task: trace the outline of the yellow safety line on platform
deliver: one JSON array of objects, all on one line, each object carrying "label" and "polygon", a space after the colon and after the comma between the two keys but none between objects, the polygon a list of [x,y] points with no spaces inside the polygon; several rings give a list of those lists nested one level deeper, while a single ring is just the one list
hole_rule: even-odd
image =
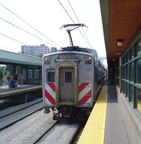
[{"label": "yellow safety line on platform", "polygon": [[23,90],[28,90],[36,88],[39,88],[43,86],[37,86],[35,87],[23,88],[21,88],[10,91],[0,93],[0,95],[8,94],[16,92],[25,91]]},{"label": "yellow safety line on platform", "polygon": [[104,137],[105,125],[106,115],[107,99],[107,86],[103,86],[102,90],[96,103],[93,109],[89,118],[83,131],[77,144],[103,144],[104,142]]},{"label": "yellow safety line on platform", "polygon": [[141,100],[139,98],[138,100],[137,107],[140,112],[141,112]]}]

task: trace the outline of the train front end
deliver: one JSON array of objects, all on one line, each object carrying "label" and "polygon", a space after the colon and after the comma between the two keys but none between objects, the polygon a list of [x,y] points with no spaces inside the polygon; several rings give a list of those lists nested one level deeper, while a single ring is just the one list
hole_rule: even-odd
[{"label": "train front end", "polygon": [[84,118],[87,112],[89,112],[93,105],[93,99],[94,101],[93,93],[94,95],[93,91],[94,85],[93,87],[94,79],[94,69],[93,56],[90,54],[85,54],[87,53],[69,51],[69,52],[63,51],[65,52],[57,52],[52,54],[48,54],[43,57],[43,77],[42,75],[43,83],[43,95],[44,109],[45,113],[49,113],[51,109],[53,112],[53,119],[57,120],[70,119],[79,119],[79,120]]}]

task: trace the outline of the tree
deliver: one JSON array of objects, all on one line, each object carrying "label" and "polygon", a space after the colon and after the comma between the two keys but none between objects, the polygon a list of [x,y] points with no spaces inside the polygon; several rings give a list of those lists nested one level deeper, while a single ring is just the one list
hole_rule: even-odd
[{"label": "tree", "polygon": [[5,65],[0,65],[0,71],[2,72],[3,76],[3,83],[8,83],[7,77],[10,72],[7,68],[7,66]]}]

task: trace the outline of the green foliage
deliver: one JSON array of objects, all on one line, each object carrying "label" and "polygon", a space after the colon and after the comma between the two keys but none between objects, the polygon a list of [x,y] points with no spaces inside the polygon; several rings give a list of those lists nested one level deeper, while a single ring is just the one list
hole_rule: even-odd
[{"label": "green foliage", "polygon": [[7,77],[10,72],[7,68],[7,66],[3,65],[1,66],[0,67],[0,71],[2,72],[3,76],[3,83],[8,83]]}]

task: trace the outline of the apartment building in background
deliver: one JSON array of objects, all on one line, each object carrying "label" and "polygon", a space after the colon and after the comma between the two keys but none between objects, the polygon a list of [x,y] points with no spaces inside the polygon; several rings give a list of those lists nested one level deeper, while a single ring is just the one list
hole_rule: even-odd
[{"label": "apartment building in background", "polygon": [[25,54],[34,55],[43,55],[49,53],[49,47],[44,44],[42,44],[40,45],[33,46],[25,45],[21,46],[21,52]]}]

